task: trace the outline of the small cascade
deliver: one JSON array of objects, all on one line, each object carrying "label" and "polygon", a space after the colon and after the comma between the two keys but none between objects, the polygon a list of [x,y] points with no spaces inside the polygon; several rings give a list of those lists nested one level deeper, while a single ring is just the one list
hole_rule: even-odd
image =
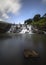
[{"label": "small cascade", "polygon": [[25,34],[23,33],[28,33],[30,32],[26,29],[22,29],[23,30],[19,33]]},{"label": "small cascade", "polygon": [[33,34],[32,31],[32,26],[30,24],[29,29],[29,34]]},{"label": "small cascade", "polygon": [[32,30],[31,27],[33,26],[29,25],[31,26],[27,25],[27,28],[24,28],[24,26],[20,33],[21,34],[26,34],[24,33],[32,34]]}]

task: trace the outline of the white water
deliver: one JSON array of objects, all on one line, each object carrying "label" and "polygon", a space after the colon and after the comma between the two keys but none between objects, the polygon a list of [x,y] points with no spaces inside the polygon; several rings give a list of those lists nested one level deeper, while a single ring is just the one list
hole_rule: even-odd
[{"label": "white water", "polygon": [[30,32],[26,29],[21,29],[23,30],[19,33],[23,33],[23,34],[27,32],[27,33]]},{"label": "white water", "polygon": [[21,30],[20,34],[26,34],[24,33],[32,34],[31,25],[29,26],[28,24],[27,27],[29,30],[27,30],[27,29],[23,27],[22,32]]}]

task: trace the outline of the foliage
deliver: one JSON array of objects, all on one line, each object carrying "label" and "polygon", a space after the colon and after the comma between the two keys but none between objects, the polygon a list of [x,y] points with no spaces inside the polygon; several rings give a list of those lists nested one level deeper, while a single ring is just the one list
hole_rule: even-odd
[{"label": "foliage", "polygon": [[36,22],[40,20],[41,16],[40,14],[36,14],[33,18],[34,21]]},{"label": "foliage", "polygon": [[42,16],[42,18],[40,14],[36,14],[33,18],[34,19],[29,19],[24,22],[24,23],[33,25],[35,27],[39,29],[46,29],[46,13]]},{"label": "foliage", "polygon": [[28,19],[27,21],[26,19],[24,23],[27,24],[31,24],[32,23],[32,19]]},{"label": "foliage", "polygon": [[32,22],[32,25],[37,28],[39,29],[46,28],[46,19],[40,19],[40,20],[36,22]]}]

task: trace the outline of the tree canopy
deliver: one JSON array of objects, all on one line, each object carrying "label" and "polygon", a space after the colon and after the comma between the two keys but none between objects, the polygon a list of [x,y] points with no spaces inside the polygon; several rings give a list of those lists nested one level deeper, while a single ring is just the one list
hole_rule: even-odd
[{"label": "tree canopy", "polygon": [[30,24],[39,29],[46,29],[46,13],[42,16],[42,18],[40,14],[36,14],[32,19],[29,19],[25,20],[24,24]]},{"label": "tree canopy", "polygon": [[36,22],[40,20],[41,16],[40,14],[36,14],[33,18],[34,21]]},{"label": "tree canopy", "polygon": [[31,24],[32,23],[32,19],[27,19],[27,21],[26,19],[24,23],[27,24]]}]

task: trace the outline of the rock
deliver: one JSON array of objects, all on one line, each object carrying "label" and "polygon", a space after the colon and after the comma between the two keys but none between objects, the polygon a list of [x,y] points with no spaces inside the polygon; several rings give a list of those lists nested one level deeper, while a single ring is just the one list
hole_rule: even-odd
[{"label": "rock", "polygon": [[24,55],[26,58],[33,57],[38,57],[39,54],[35,51],[33,49],[32,51],[27,49],[24,50]]}]

